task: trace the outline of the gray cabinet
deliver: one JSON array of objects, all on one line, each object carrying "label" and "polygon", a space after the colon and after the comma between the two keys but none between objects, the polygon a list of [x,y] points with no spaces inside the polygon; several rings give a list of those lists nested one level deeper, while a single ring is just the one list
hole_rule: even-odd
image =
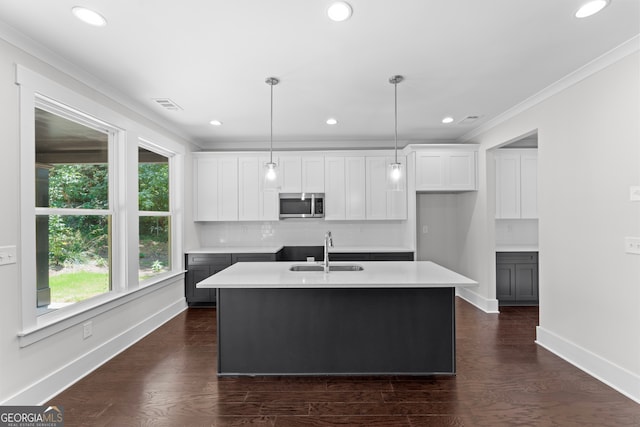
[{"label": "gray cabinet", "polygon": [[240,254],[185,254],[185,265],[187,271],[185,281],[185,294],[186,300],[189,306],[215,306],[216,300],[216,289],[201,289],[196,287],[197,283],[237,262],[265,262],[276,261],[278,257],[278,253],[242,253]]},{"label": "gray cabinet", "polygon": [[501,305],[537,305],[539,300],[538,297],[538,256],[537,252],[498,252],[496,255],[496,297]]}]

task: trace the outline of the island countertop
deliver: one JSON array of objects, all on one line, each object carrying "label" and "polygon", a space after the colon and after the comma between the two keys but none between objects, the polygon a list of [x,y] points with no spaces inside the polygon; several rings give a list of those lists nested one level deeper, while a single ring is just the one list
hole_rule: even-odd
[{"label": "island countertop", "polygon": [[350,265],[358,265],[363,267],[363,271],[300,272],[289,271],[292,265],[322,265],[318,263],[284,262],[239,262],[211,276],[197,284],[197,288],[412,288],[467,287],[476,286],[477,282],[430,261],[364,261],[360,262],[331,262],[331,266]]}]

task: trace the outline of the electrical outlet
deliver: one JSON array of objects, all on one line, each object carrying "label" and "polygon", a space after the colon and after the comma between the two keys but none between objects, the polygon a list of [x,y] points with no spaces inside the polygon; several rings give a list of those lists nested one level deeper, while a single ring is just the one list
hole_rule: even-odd
[{"label": "electrical outlet", "polygon": [[629,254],[636,254],[640,255],[640,237],[625,237],[625,252]]},{"label": "electrical outlet", "polygon": [[17,261],[17,255],[16,246],[4,246],[0,248],[0,265],[15,264]]},{"label": "electrical outlet", "polygon": [[428,232],[428,227],[427,225],[423,225],[422,229],[422,233],[425,234],[429,233]]},{"label": "electrical outlet", "polygon": [[92,336],[92,321],[88,321],[83,324],[83,339],[87,339],[88,337]]},{"label": "electrical outlet", "polygon": [[630,201],[640,201],[640,186],[631,186],[630,189]]}]

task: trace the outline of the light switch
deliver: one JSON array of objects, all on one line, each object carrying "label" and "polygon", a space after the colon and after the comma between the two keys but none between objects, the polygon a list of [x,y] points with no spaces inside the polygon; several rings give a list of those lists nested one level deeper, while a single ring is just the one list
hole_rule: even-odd
[{"label": "light switch", "polygon": [[640,237],[625,237],[625,252],[629,254],[636,254],[640,255]]},{"label": "light switch", "polygon": [[630,189],[630,201],[640,201],[640,186],[631,186]]},{"label": "light switch", "polygon": [[16,246],[4,246],[0,248],[0,265],[14,264],[17,263],[17,255]]}]

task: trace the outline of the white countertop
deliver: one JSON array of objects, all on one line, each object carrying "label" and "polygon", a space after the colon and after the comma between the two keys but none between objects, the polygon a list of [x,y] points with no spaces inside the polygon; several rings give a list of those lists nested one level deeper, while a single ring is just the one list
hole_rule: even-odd
[{"label": "white countertop", "polygon": [[230,246],[208,247],[187,250],[185,253],[190,254],[220,254],[235,253],[233,254],[242,253],[276,253],[283,248],[283,245],[272,245],[270,246]]},{"label": "white countertop", "polygon": [[538,252],[538,245],[496,245],[496,252]]},{"label": "white countertop", "polygon": [[239,262],[213,275],[197,284],[197,288],[395,288],[399,287],[410,288],[452,287],[456,286],[467,287],[476,286],[477,282],[429,261],[382,261],[378,262],[364,261],[362,262],[332,262],[331,265],[345,265],[356,264],[364,267],[364,271],[333,271],[329,273],[319,272],[293,272],[288,269],[293,265],[308,265],[317,263],[285,262]]}]

